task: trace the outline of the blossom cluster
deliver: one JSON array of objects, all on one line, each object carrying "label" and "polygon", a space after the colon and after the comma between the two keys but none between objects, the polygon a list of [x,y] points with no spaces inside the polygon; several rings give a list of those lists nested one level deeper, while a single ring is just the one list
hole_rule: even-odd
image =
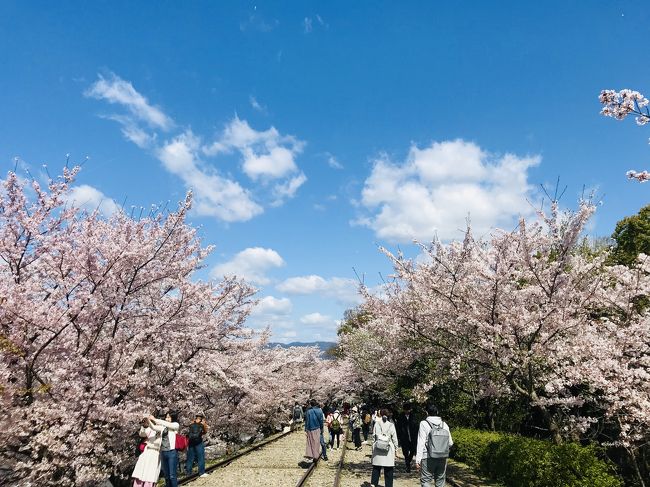
[{"label": "blossom cluster", "polygon": [[[599,96],[599,100],[603,106],[601,114],[621,121],[631,114],[636,114],[636,124],[642,126],[650,122],[650,110],[648,106],[650,102],[644,95],[637,91],[626,89],[620,91],[610,90],[603,90]],[[643,182],[650,180],[650,173],[647,171],[638,172],[630,169],[626,174],[629,179],[634,179]]]},{"label": "blossom cluster", "polygon": [[633,170],[629,170],[626,174],[629,179],[635,179],[641,182],[645,182],[650,180],[650,172],[645,170],[640,172]]},{"label": "blossom cluster", "polygon": [[640,125],[646,125],[650,120],[650,115],[647,108],[650,102],[646,97],[637,91],[626,89],[620,91],[610,90],[602,90],[598,100],[604,105],[601,111],[601,115],[612,117],[618,120],[623,120],[630,114],[637,114],[636,122]]}]

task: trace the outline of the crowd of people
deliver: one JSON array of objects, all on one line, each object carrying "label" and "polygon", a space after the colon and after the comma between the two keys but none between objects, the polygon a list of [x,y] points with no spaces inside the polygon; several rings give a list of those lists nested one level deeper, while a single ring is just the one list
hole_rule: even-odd
[{"label": "crowd of people", "polygon": [[[375,409],[363,404],[355,405],[343,404],[340,408],[334,405],[323,407],[313,399],[305,408],[297,403],[293,409],[292,420],[295,426],[304,423],[306,438],[305,458],[314,462],[320,459],[328,462],[328,452],[341,448],[341,438],[346,420],[355,450],[361,450],[364,444],[372,444],[371,485],[376,487],[383,471],[386,487],[393,487],[395,462],[401,451],[406,470],[410,473],[413,463],[420,475],[421,487],[445,487],[447,458],[453,442],[448,425],[443,421],[434,405],[427,406],[425,415],[418,415],[411,404],[405,405],[399,414],[394,415],[390,409]],[[141,440],[138,449],[139,456],[133,472],[133,487],[155,487],[162,472],[166,487],[178,487],[179,451],[186,451],[185,473],[190,476],[196,462],[199,475],[205,476],[205,446],[204,437],[209,430],[203,413],[197,413],[191,423],[181,431],[176,411],[167,411],[160,420],[155,413],[143,419],[139,433]]]},{"label": "crowd of people", "polygon": [[186,458],[185,471],[188,476],[192,473],[194,463],[197,462],[199,475],[205,476],[205,451],[204,436],[209,430],[203,413],[197,413],[194,420],[187,426],[187,435],[183,435],[178,420],[178,413],[174,411],[168,411],[162,419],[157,418],[155,414],[144,417],[139,433],[141,440],[138,446],[139,456],[132,474],[133,482],[133,487],[155,487],[162,471],[165,481],[165,487],[178,487],[179,451],[186,451]]},{"label": "crowd of people", "polygon": [[421,487],[445,487],[446,471],[449,450],[453,443],[449,427],[442,419],[436,406],[432,404],[426,407],[426,415],[418,415],[411,404],[405,405],[395,417],[390,409],[375,409],[365,405],[343,405],[340,410],[337,406],[321,407],[316,401],[312,401],[306,406],[295,405],[293,413],[293,423],[304,423],[306,438],[305,458],[313,461],[328,460],[327,451],[339,448],[345,416],[352,435],[352,441],[356,450],[362,449],[364,444],[372,443],[372,461],[371,486],[377,487],[383,469],[386,487],[393,487],[395,461],[401,448],[406,471],[410,473],[413,463],[419,473]]}]

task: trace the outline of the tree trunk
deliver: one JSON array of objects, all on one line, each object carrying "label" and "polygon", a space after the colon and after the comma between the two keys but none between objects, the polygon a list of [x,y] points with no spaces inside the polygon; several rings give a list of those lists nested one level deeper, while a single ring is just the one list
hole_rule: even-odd
[{"label": "tree trunk", "polygon": [[646,487],[646,484],[643,478],[643,476],[640,470],[637,457],[634,452],[633,448],[625,448],[631,460],[631,462],[634,468],[635,474],[638,480],[640,487]]}]

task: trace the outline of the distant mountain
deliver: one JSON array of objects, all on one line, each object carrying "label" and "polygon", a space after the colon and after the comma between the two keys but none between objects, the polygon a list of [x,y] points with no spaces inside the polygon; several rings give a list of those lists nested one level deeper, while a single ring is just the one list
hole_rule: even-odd
[{"label": "distant mountain", "polygon": [[297,342],[285,343],[271,342],[267,345],[272,348],[278,346],[283,348],[296,347],[310,347],[315,346],[319,348],[323,352],[337,345],[337,342],[319,341],[313,342]]}]

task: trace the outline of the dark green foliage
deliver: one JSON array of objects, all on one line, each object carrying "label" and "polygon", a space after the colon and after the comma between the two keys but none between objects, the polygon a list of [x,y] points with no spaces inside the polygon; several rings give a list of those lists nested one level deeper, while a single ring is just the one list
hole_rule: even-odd
[{"label": "dark green foliage", "polygon": [[632,265],[640,253],[650,255],[650,204],[640,209],[638,214],[627,217],[618,222],[612,237],[616,243],[610,256],[610,263],[615,264]]},{"label": "dark green foliage", "polygon": [[358,308],[352,308],[354,309],[349,309],[344,312],[343,322],[339,326],[337,332],[338,337],[351,333],[370,320],[372,317],[367,313]]},{"label": "dark green foliage", "polygon": [[594,445],[584,447],[575,443],[554,444],[548,441],[540,440],[514,435],[465,429],[455,429],[451,432],[455,443],[452,455],[456,460],[466,463],[484,474],[510,487],[620,487],[624,484],[616,474],[612,465],[609,461],[600,458],[602,452]]}]

